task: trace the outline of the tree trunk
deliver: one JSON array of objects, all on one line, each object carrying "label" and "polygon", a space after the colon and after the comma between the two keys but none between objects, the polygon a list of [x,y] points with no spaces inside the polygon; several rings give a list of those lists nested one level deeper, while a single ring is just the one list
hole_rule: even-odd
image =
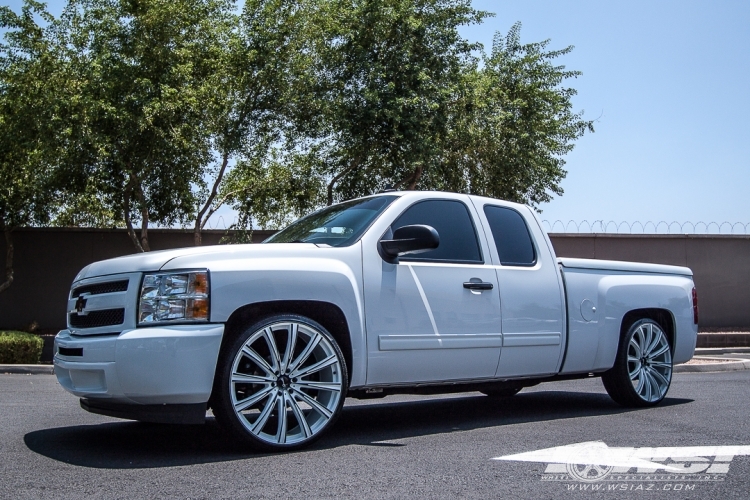
[{"label": "tree trunk", "polygon": [[415,170],[410,176],[403,179],[397,183],[393,189],[400,190],[405,183],[407,185],[406,190],[414,190],[418,181],[421,177],[423,171],[423,167],[419,165]]},{"label": "tree trunk", "polygon": [[144,205],[142,209],[141,217],[142,217],[141,225],[141,229],[140,240],[141,246],[144,252],[150,251],[150,248],[148,238],[148,224],[149,220],[148,215],[148,208]]},{"label": "tree trunk", "polygon": [[333,204],[333,189],[335,185],[343,176],[352,171],[358,168],[362,157],[357,157],[348,167],[341,171],[338,175],[334,176],[330,182],[327,187],[327,205],[329,206]]},{"label": "tree trunk", "polygon": [[133,226],[132,221],[130,210],[130,193],[132,188],[131,188],[130,184],[125,187],[123,203],[123,215],[129,236],[135,247],[138,252],[145,252],[136,234]]},{"label": "tree trunk", "polygon": [[413,176],[409,184],[407,189],[410,190],[414,190],[416,186],[417,183],[421,177],[423,170],[422,166],[419,166],[415,171]]},{"label": "tree trunk", "polygon": [[0,286],[0,293],[10,287],[14,279],[13,264],[14,247],[11,233],[12,229],[5,228],[4,232],[6,243],[6,267],[5,265],[6,273],[6,279]]},{"label": "tree trunk", "polygon": [[222,165],[212,187],[212,190],[204,205],[196,217],[194,229],[194,246],[201,246],[202,242],[202,230],[208,219],[212,216],[215,211],[215,207],[211,208],[213,201],[217,195],[219,186],[223,178],[224,173],[228,164],[229,152],[225,151],[222,157]]}]

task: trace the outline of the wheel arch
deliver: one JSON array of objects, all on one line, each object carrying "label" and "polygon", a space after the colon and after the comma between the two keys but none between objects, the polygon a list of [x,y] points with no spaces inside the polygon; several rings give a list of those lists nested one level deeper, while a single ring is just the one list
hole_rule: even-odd
[{"label": "wheel arch", "polygon": [[329,302],[308,300],[280,300],[251,303],[238,308],[230,315],[225,325],[225,329],[220,349],[220,356],[234,340],[249,325],[271,316],[279,314],[295,314],[307,317],[322,325],[334,338],[338,344],[344,356],[347,367],[348,378],[347,383],[351,383],[352,374],[353,352],[350,331],[345,315],[339,306]]},{"label": "wheel arch", "polygon": [[644,319],[650,319],[658,323],[662,328],[669,341],[671,350],[674,354],[675,346],[675,330],[676,332],[675,319],[673,313],[667,309],[659,308],[642,308],[640,309],[634,309],[629,311],[623,316],[620,327],[620,339],[622,339],[632,325],[637,321]]}]

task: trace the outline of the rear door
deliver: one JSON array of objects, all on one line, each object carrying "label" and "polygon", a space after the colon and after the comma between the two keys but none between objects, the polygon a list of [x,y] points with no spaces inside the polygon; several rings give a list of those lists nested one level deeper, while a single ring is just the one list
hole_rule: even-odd
[{"label": "rear door", "polygon": [[554,257],[545,242],[544,235],[527,207],[484,202],[475,204],[487,233],[499,286],[502,316],[503,349],[496,375],[501,378],[505,377],[554,374],[559,370],[564,348],[564,296]]}]

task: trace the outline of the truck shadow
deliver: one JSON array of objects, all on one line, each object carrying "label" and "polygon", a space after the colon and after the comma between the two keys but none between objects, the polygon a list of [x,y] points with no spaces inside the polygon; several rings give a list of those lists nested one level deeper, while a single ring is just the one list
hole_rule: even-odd
[{"label": "truck shadow", "polygon": [[[441,399],[393,402],[348,402],[334,428],[320,441],[300,453],[353,445],[398,447],[406,445],[387,442],[408,438],[485,428],[595,416],[615,415],[635,411],[652,411],[627,409],[616,405],[606,394],[556,391],[541,391],[520,394],[512,398],[498,399],[474,395]],[[24,442],[30,450],[54,460],[85,467],[109,469],[132,469],[169,467],[249,459],[266,455],[250,451],[225,437],[213,418],[208,418],[205,425],[191,426],[152,424],[127,421],[53,428],[30,432],[24,436]],[[688,404],[692,399],[666,398],[659,407]]]}]

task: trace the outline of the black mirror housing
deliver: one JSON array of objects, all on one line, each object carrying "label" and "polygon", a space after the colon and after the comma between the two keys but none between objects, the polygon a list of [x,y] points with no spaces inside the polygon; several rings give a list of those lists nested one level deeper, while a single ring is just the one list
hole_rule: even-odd
[{"label": "black mirror housing", "polygon": [[395,230],[391,239],[381,239],[379,243],[379,249],[382,257],[389,262],[394,262],[400,255],[422,253],[437,248],[440,242],[439,234],[433,227],[426,225],[408,225]]}]

